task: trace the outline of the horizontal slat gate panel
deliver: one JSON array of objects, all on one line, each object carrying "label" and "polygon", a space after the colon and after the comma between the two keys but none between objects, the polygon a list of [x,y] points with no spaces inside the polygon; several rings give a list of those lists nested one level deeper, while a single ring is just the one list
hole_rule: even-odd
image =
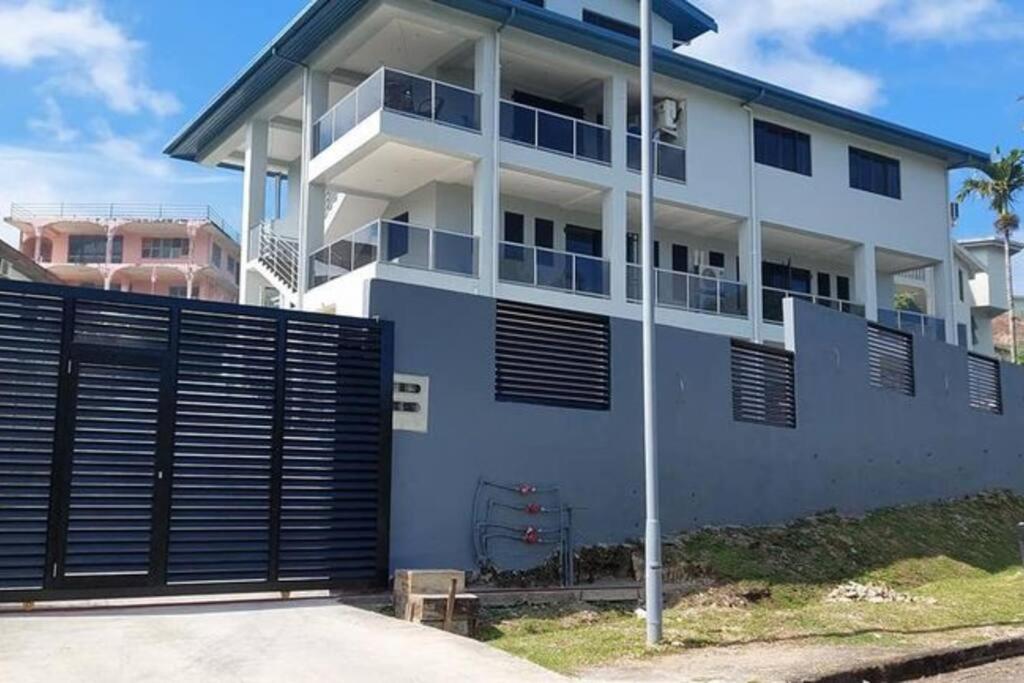
[{"label": "horizontal slat gate panel", "polygon": [[288,320],[287,328],[283,430],[279,578],[283,580],[316,580],[339,579],[372,581],[378,573],[378,513],[380,506],[381,367],[380,362],[381,340],[378,326],[355,327],[350,324]]},{"label": "horizontal slat gate panel", "polygon": [[794,358],[792,353],[733,340],[731,348],[731,368],[733,415],[735,420],[780,427],[796,428],[796,398]]},{"label": "horizontal slat gate panel", "polygon": [[1003,409],[1000,364],[996,360],[973,354],[968,354],[968,368],[969,402],[971,407],[998,415],[1003,413]]},{"label": "horizontal slat gate panel", "polygon": [[57,417],[58,387],[61,363],[62,299],[52,296],[38,296],[0,290],[0,590],[41,589],[44,582],[54,440]]},{"label": "horizontal slat gate panel", "polygon": [[[76,410],[71,459],[71,477],[64,576],[145,575],[149,574],[161,380],[160,368],[128,367],[103,363],[79,362],[76,371]],[[112,407],[129,386],[132,400],[123,407]]]},{"label": "horizontal slat gate panel", "polygon": [[178,348],[177,398],[167,574],[169,583],[266,581],[269,577],[271,459],[275,396],[276,320],[269,317],[234,315],[185,310],[181,314]]},{"label": "horizontal slat gate panel", "polygon": [[495,397],[499,400],[605,410],[610,406],[610,382],[611,344],[609,318],[551,308],[497,300],[495,336]]},{"label": "horizontal slat gate panel", "polygon": [[913,355],[913,337],[909,334],[869,323],[867,337],[868,345],[869,381],[872,386],[895,391],[908,396],[915,396],[914,360]]},{"label": "horizontal slat gate panel", "polygon": [[75,305],[74,341],[92,344],[103,344],[118,347],[130,347],[152,349],[167,348],[169,341],[170,309],[163,306],[150,306],[81,300]]}]

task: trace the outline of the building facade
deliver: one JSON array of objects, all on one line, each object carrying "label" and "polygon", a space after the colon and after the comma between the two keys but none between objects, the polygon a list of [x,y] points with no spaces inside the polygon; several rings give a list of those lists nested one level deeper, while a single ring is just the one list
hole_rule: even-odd
[{"label": "building facade", "polygon": [[68,284],[121,291],[229,302],[237,301],[240,264],[240,247],[222,219],[208,207],[119,205],[24,205],[14,204],[6,222],[20,230],[20,252]]},{"label": "building facade", "polygon": [[[551,553],[563,528],[577,545],[619,541],[642,534],[639,242],[639,75],[635,67],[637,4],[631,0],[314,0],[166,149],[177,158],[243,172],[242,301],[394,321],[395,404],[391,490],[391,567],[526,565]],[[1019,439],[1022,372],[966,351],[991,352],[983,327],[1000,302],[982,247],[953,243],[949,170],[981,164],[987,155],[708,65],[688,56],[685,44],[716,28],[713,19],[683,0],[656,0],[655,264],[657,271],[657,386],[664,528],[776,522],[827,508],[856,512],[882,505],[962,494],[997,485],[1024,489]],[[339,465],[347,465],[360,429],[334,435]],[[572,522],[514,517],[545,508],[571,512]],[[540,491],[557,501],[524,507],[524,495]],[[274,218],[265,216],[270,179],[275,179]]]},{"label": "building facade", "polygon": [[[635,66],[637,6],[632,0],[521,2],[517,0],[340,2],[314,1],[227,91],[167,146],[174,157],[240,168],[244,171],[242,300],[365,315],[366,282],[379,278],[634,319],[639,319],[639,81]],[[667,0],[655,7],[656,245],[659,320],[665,324],[781,344],[781,301],[789,295],[954,342],[958,340],[956,257],[950,237],[948,170],[982,162],[988,155],[793,93],[689,58],[685,43],[716,27],[713,20],[685,1]],[[900,279],[926,272],[921,317],[906,323],[893,304]],[[281,219],[264,220],[268,173],[286,177],[287,201]]]}]

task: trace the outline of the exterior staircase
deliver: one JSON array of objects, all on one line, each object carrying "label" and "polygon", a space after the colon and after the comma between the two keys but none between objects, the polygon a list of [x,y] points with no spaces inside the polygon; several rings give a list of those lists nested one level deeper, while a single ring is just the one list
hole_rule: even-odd
[{"label": "exterior staircase", "polygon": [[299,246],[297,237],[283,234],[276,230],[276,221],[268,221],[258,225],[251,230],[249,247],[250,261],[249,267],[253,268],[277,289],[281,297],[286,303],[286,307],[294,307],[297,294]]}]

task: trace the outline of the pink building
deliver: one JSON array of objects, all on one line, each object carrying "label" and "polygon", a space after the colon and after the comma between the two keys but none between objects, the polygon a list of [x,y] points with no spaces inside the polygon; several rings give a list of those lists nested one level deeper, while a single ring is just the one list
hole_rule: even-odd
[{"label": "pink building", "polygon": [[225,222],[208,207],[181,206],[105,205],[15,205],[6,222],[20,230],[20,251],[69,284],[132,292],[185,297],[215,301],[235,302],[238,298],[239,246],[235,238],[225,230]]}]

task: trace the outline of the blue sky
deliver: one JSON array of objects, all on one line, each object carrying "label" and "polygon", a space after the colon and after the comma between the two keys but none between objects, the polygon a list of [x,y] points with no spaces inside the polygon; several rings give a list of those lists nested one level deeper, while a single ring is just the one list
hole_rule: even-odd
[{"label": "blue sky", "polygon": [[[126,202],[211,204],[237,225],[241,195],[238,174],[201,168],[161,157],[162,145],[231,79],[307,1],[303,0],[177,0],[168,3],[155,0],[0,0],[0,25],[5,27],[0,53],[0,214],[13,202]],[[1024,91],[1024,0],[702,0],[697,2],[720,21],[719,35],[704,37],[687,49],[696,56],[902,124],[984,150],[1024,146],[1024,104],[1016,100]],[[992,218],[979,205],[964,207],[961,236],[989,235]]]}]

